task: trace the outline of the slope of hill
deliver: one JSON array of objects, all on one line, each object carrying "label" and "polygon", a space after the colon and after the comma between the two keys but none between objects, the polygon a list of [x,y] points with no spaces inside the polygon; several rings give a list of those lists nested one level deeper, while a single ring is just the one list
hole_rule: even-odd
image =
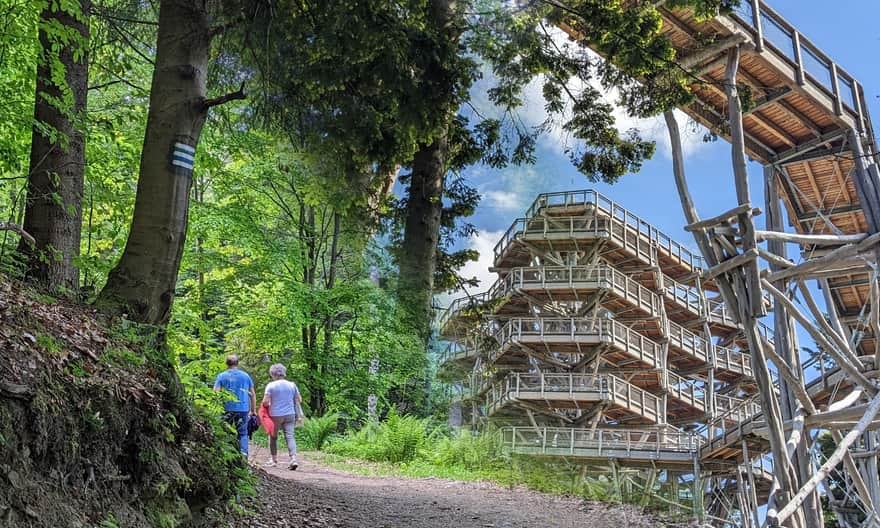
[{"label": "slope of hill", "polygon": [[234,478],[247,472],[230,443],[218,439],[209,424],[189,405],[168,357],[131,328],[109,331],[92,309],[73,303],[59,302],[0,279],[0,526],[129,527],[199,525],[208,524],[211,512],[234,495]]}]

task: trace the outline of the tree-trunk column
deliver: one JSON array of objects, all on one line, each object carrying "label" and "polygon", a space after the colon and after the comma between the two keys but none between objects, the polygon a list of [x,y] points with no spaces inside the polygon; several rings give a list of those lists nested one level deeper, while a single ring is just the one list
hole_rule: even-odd
[{"label": "tree-trunk column", "polygon": [[99,304],[117,313],[124,312],[137,321],[154,324],[165,324],[169,316],[188,224],[189,193],[192,183],[193,159],[207,114],[206,81],[210,42],[209,19],[205,0],[194,1],[169,0],[161,2],[155,67],[151,87],[150,108],[141,160],[134,214],[129,237],[121,260],[109,275],[107,284],[99,298]]},{"label": "tree-trunk column", "polygon": [[[83,130],[88,88],[88,50],[90,0],[81,0],[78,4],[79,13],[68,12],[58,7],[47,6],[41,13],[39,36],[41,51],[37,69],[35,106],[27,190],[24,230],[36,240],[35,246],[23,239],[18,247],[27,260],[27,275],[47,287],[78,290],[79,272],[73,261],[78,256],[81,237],[83,180],[85,160],[85,144]],[[80,34],[82,41],[61,42],[47,33],[46,27],[71,28]],[[54,80],[59,74],[64,76],[64,86],[57,85]]]}]

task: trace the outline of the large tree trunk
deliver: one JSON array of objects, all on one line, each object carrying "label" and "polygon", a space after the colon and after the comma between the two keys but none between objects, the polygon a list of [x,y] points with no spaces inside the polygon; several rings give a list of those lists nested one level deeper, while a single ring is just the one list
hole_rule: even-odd
[{"label": "large tree trunk", "polygon": [[[42,11],[39,38],[42,49],[37,68],[35,107],[30,158],[24,228],[34,239],[34,244],[22,238],[18,249],[27,260],[27,276],[52,289],[62,288],[77,290],[79,281],[79,271],[73,261],[79,254],[81,236],[83,179],[85,159],[85,145],[82,127],[85,115],[88,86],[88,20],[91,0],[79,0],[79,13],[67,12],[55,6],[48,6]],[[81,35],[82,40],[63,43],[45,31],[55,25],[73,29]],[[57,75],[63,75],[66,86],[56,84]]]},{"label": "large tree trunk", "polygon": [[423,145],[416,154],[413,161],[408,197],[403,241],[399,258],[400,276],[398,295],[403,305],[411,325],[427,338],[429,333],[432,310],[432,300],[436,257],[441,225],[443,183],[446,171],[447,139],[445,132],[436,137],[430,145]]},{"label": "large tree trunk", "polygon": [[441,40],[436,43],[438,60],[426,71],[427,84],[438,94],[435,101],[425,101],[445,118],[430,143],[422,145],[413,158],[402,246],[399,258],[400,277],[398,294],[410,323],[426,340],[430,335],[434,278],[441,225],[443,187],[446,173],[449,151],[448,135],[450,121],[455,114],[454,72],[447,71],[444,61],[447,55],[457,53],[460,31],[455,22],[457,4],[455,0],[431,0],[429,7],[436,33]]},{"label": "large tree trunk", "polygon": [[163,325],[167,322],[174,296],[177,277],[187,229],[190,188],[192,184],[192,157],[187,155],[194,153],[211,103],[206,100],[206,81],[210,42],[210,29],[206,1],[164,0],[160,8],[156,60],[151,86],[150,107],[141,161],[134,214],[129,237],[122,258],[109,275],[108,281],[99,298],[99,305],[115,313],[126,313],[134,320],[145,323]]}]

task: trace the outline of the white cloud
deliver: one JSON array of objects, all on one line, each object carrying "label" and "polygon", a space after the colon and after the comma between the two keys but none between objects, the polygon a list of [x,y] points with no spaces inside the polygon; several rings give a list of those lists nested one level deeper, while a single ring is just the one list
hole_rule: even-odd
[{"label": "white cloud", "polygon": [[[480,256],[477,261],[468,262],[459,272],[462,277],[467,278],[475,277],[481,282],[477,288],[468,288],[468,293],[472,295],[488,290],[498,278],[497,273],[490,272],[489,268],[494,265],[494,247],[503,235],[504,231],[479,231],[468,239],[467,248],[477,250]],[[455,298],[466,296],[464,292],[459,291],[452,294],[445,292],[436,296],[436,306],[446,307]]]},{"label": "white cloud", "polygon": [[482,196],[488,206],[498,213],[504,213],[515,212],[525,208],[521,201],[523,197],[520,193],[509,191],[501,191],[491,190],[482,192]]},{"label": "white cloud", "polygon": [[[619,98],[617,90],[606,90],[596,81],[590,84],[604,93],[604,99],[615,108],[613,114],[617,128],[621,133],[636,128],[643,139],[654,141],[658,146],[658,152],[671,160],[671,149],[667,129],[662,115],[649,118],[636,118],[631,116],[621,107],[616,104]],[[519,117],[526,126],[534,127],[545,123],[548,117],[545,107],[546,101],[543,96],[543,77],[537,77],[525,86],[522,92],[523,104],[517,112]],[[695,123],[681,111],[675,110],[681,133],[684,155],[690,156],[702,150],[706,145],[703,138],[707,131],[704,127]],[[561,126],[566,119],[557,118],[548,131],[545,140],[561,154],[565,154],[579,145]],[[491,71],[486,70],[484,79],[474,87],[474,101],[485,115],[493,115],[497,109],[486,107],[490,105],[484,91],[495,83]],[[553,28],[554,38],[558,47],[563,48],[572,46],[568,35],[558,28]],[[579,79],[571,79],[568,87],[573,93],[577,93],[583,89],[584,85]],[[588,50],[592,60],[602,60],[597,54]]]},{"label": "white cloud", "polygon": [[[621,132],[637,129],[643,139],[656,142],[658,146],[658,153],[662,153],[667,159],[671,159],[671,147],[665,121],[662,115],[648,118],[631,117],[624,109],[616,104],[619,95],[616,90],[606,90],[595,84],[603,93],[604,99],[614,106],[613,115],[617,129]],[[520,117],[527,126],[537,126],[545,122],[549,116],[545,109],[546,101],[543,96],[542,79],[538,78],[530,82],[523,90],[523,106],[519,113]],[[674,110],[681,134],[683,151],[686,157],[697,153],[707,145],[703,140],[706,129],[690,120],[688,116],[679,110]],[[561,154],[577,147],[577,141],[561,127],[565,119],[556,118],[548,132],[549,143]],[[583,85],[579,80],[571,79],[569,88],[575,93],[583,89]]]}]

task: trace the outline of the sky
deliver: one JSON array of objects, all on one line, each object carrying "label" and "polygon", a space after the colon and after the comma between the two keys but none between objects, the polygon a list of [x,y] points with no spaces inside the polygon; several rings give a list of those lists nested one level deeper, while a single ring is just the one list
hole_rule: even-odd
[{"label": "sky", "polygon": [[[657,141],[657,153],[638,173],[625,175],[616,185],[593,184],[574,169],[565,153],[566,146],[574,146],[562,133],[550,134],[539,141],[536,164],[499,170],[478,166],[470,168],[465,173],[467,180],[480,191],[483,197],[476,213],[470,220],[479,231],[475,236],[461,244],[481,251],[481,260],[467,265],[461,274],[480,278],[483,282],[470,293],[488,290],[496,276],[487,272],[492,260],[492,249],[504,232],[518,216],[522,215],[539,193],[581,189],[595,189],[640,216],[688,247],[694,248],[693,238],[683,230],[685,222],[673,179],[667,132],[662,118],[635,121],[618,112],[619,129],[637,126],[644,137]],[[875,120],[880,120],[880,70],[877,59],[880,48],[880,0],[767,0],[768,4],[861,83]],[[736,205],[730,158],[730,144],[723,139],[710,143],[702,142],[705,129],[688,124],[688,118],[679,113],[685,147],[685,166],[690,188],[702,217],[713,216]],[[524,121],[536,124],[543,120],[543,104],[538,83],[526,88],[526,107],[522,114]],[[749,162],[749,172],[754,204],[763,206],[763,173],[760,164]],[[488,84],[474,86],[473,97],[479,102]],[[439,296],[438,303],[442,307],[459,294]]]}]

